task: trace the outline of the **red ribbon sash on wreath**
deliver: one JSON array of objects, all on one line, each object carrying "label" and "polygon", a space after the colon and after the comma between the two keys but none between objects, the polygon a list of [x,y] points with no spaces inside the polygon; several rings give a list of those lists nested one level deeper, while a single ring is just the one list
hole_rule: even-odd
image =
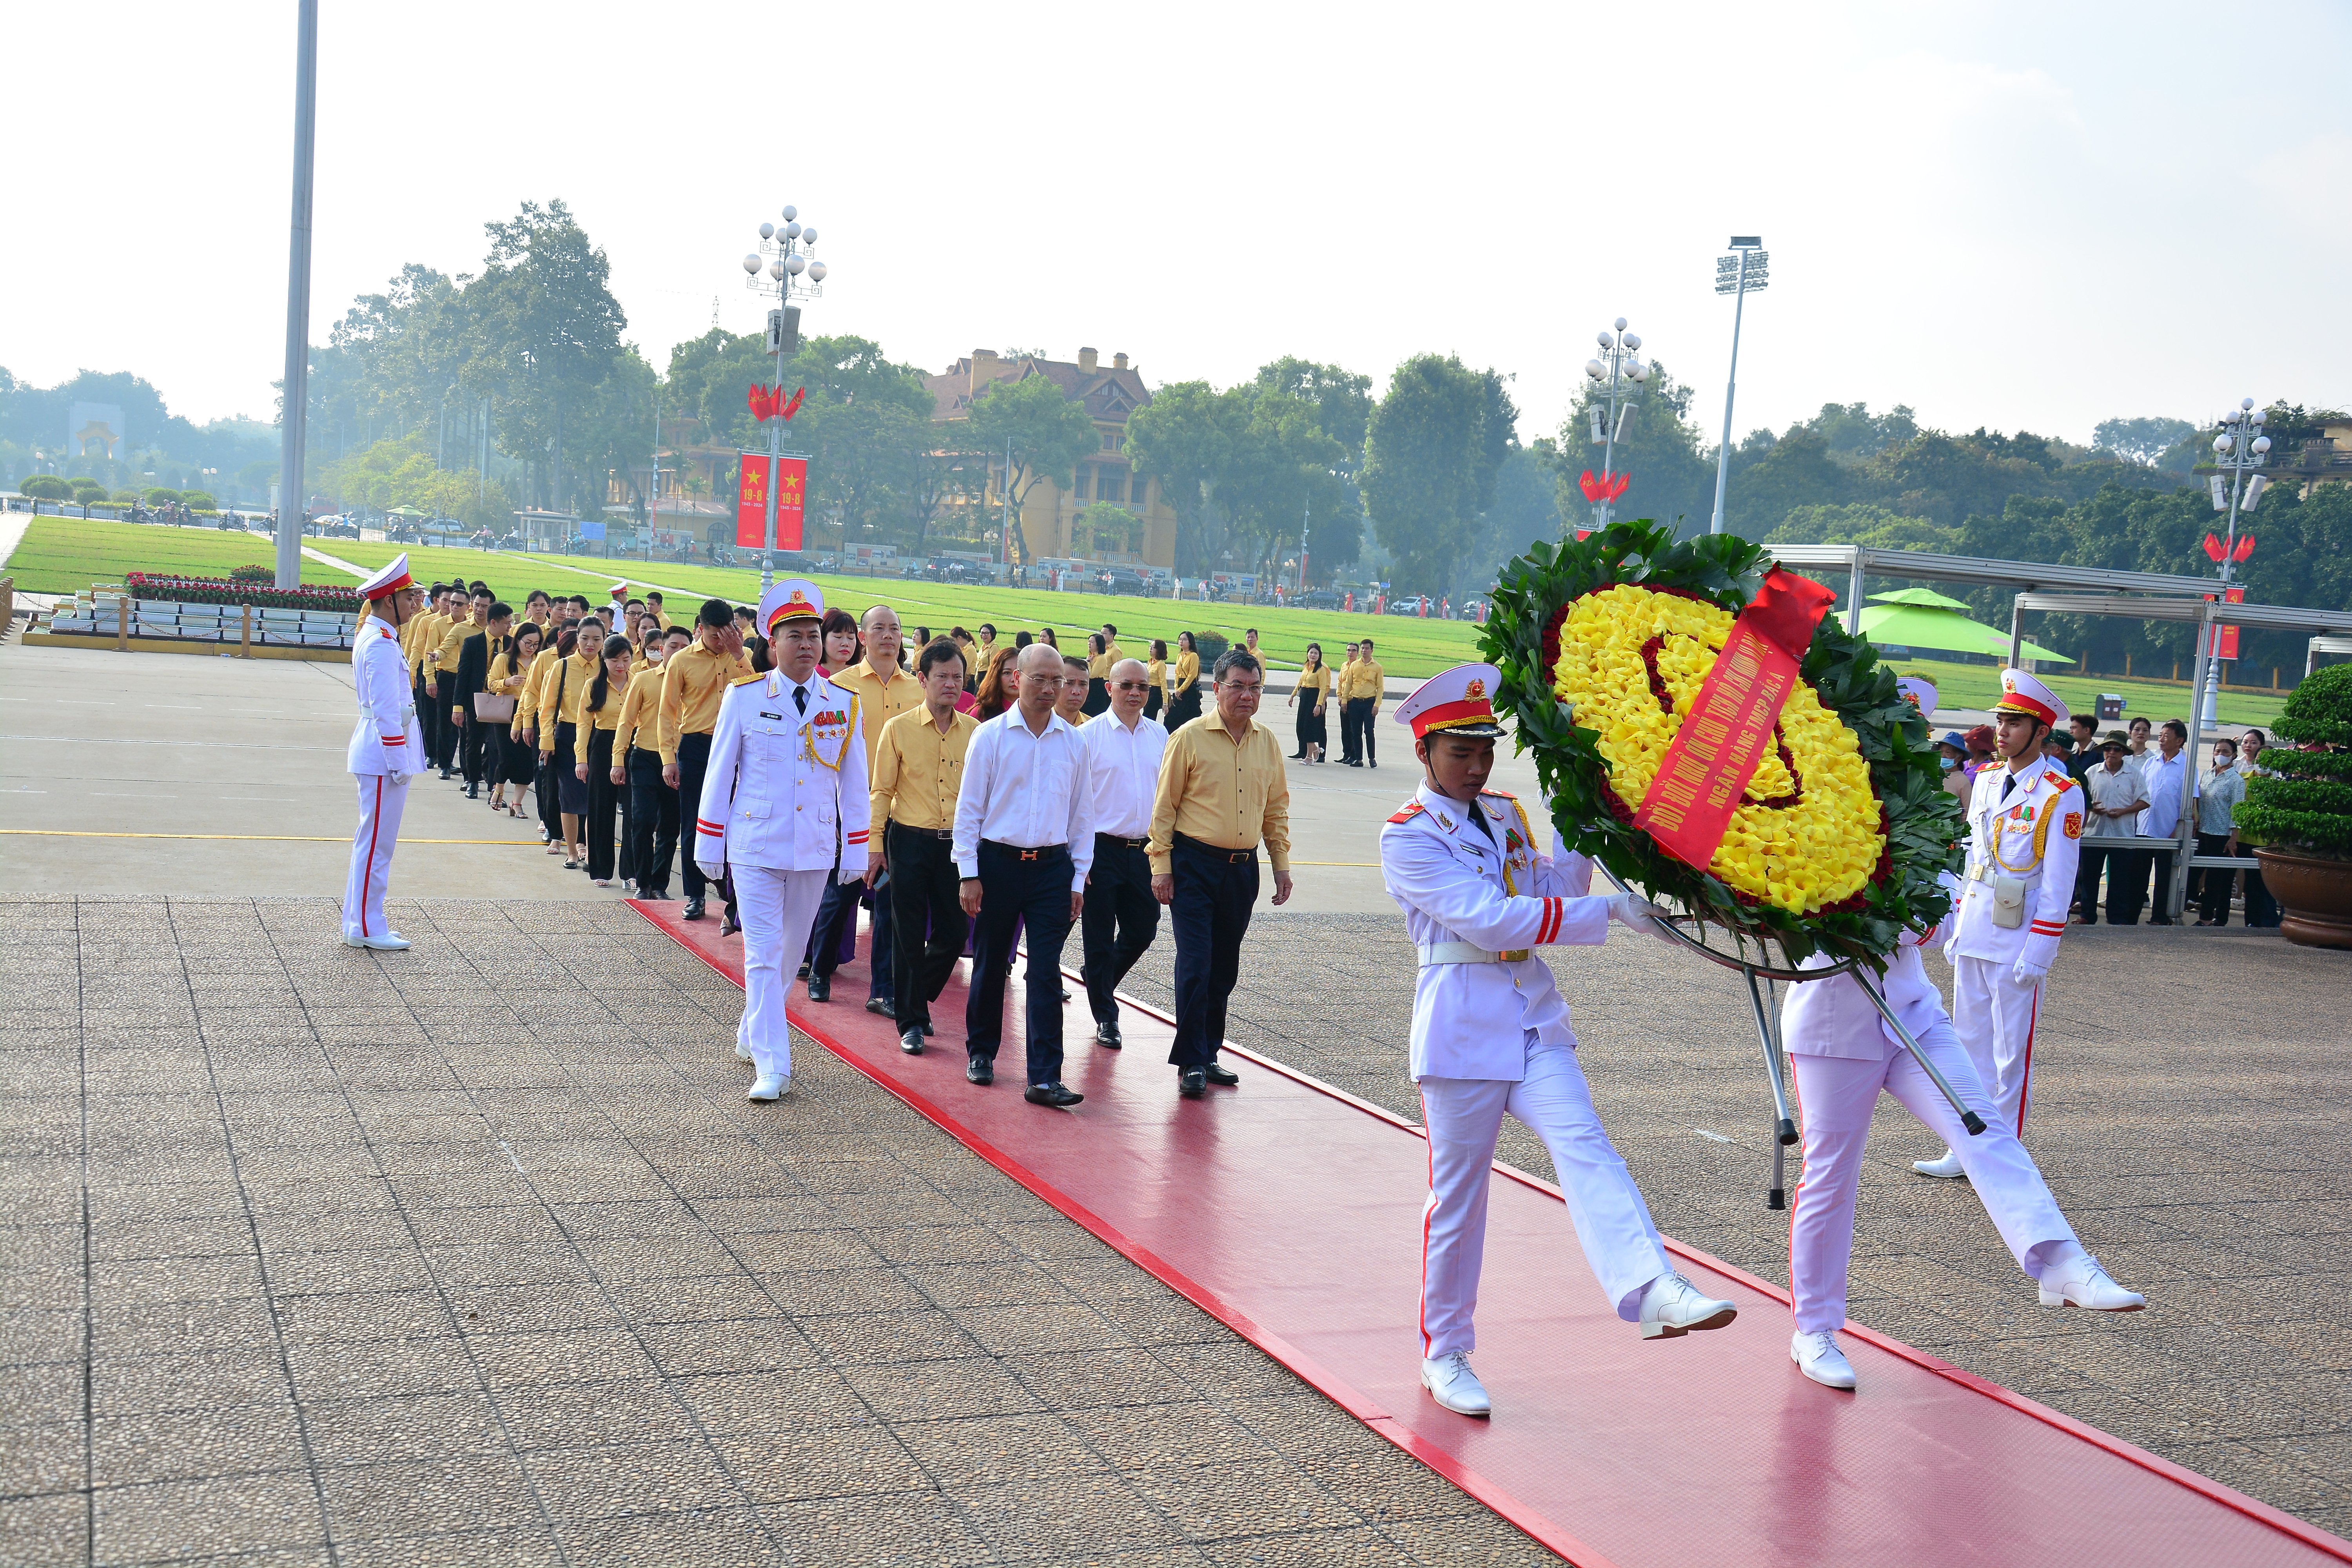
[{"label": "red ribbon sash on wreath", "polygon": [[1706,870],[1725,836],[1731,816],[1760,762],[1816,627],[1835,598],[1831,589],[1775,566],[1753,602],[1738,616],[1724,649],[1710,670],[1633,820],[1665,851],[1696,869]]}]

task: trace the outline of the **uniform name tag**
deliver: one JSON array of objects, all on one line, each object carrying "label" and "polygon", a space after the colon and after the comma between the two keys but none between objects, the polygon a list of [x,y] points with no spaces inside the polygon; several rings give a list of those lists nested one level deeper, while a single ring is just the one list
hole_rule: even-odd
[{"label": "uniform name tag", "polygon": [[779,712],[771,712],[761,710],[760,717],[765,720],[781,721],[783,716]]}]

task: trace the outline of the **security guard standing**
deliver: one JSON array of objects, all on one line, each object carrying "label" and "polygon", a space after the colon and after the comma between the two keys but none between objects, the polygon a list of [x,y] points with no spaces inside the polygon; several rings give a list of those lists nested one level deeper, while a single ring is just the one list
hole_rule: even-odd
[{"label": "security guard standing", "polygon": [[789,982],[835,868],[849,881],[861,878],[866,866],[869,815],[866,762],[855,697],[816,673],[824,605],[820,592],[805,579],[783,579],[763,595],[758,624],[768,636],[774,668],[737,680],[720,700],[698,806],[693,858],[709,880],[731,872],[741,912],[747,983],[736,1054],[753,1062],[757,1075],[747,1099],[770,1102],[791,1091],[790,1035],[786,1011]]},{"label": "security guard standing", "polygon": [[342,909],[342,940],[347,946],[390,951],[406,950],[412,943],[388,927],[383,910],[391,859],[396,844],[409,782],[423,768],[423,737],[399,640],[400,627],[414,617],[416,595],[404,552],[360,585],[366,610],[353,641],[354,686],[361,712],[347,750],[347,763],[358,784],[359,810]]},{"label": "security guard standing", "polygon": [[[1978,772],[1969,805],[1970,833],[1967,879],[1944,952],[1955,973],[1953,1017],[1961,1041],[2011,1131],[2021,1139],[2027,1115],[2033,1043],[2043,984],[2064,933],[2074,893],[2085,811],[2082,792],[2067,768],[2044,756],[2043,738],[2068,720],[2065,705],[2034,675],[2012,668],[2002,672],[2002,698],[1994,707],[1997,743],[2004,764]],[[1950,1148],[1939,1159],[1914,1163],[1921,1174],[1949,1178],[1966,1173]]]},{"label": "security guard standing", "polygon": [[1612,921],[1654,934],[1655,910],[1632,894],[1588,896],[1591,867],[1581,856],[1544,856],[1526,814],[1512,795],[1486,788],[1501,731],[1490,704],[1500,673],[1490,664],[1464,664],[1424,681],[1395,713],[1411,727],[1425,775],[1420,788],[1381,830],[1383,878],[1420,952],[1409,1068],[1419,1087],[1430,1146],[1431,1194],[1424,1213],[1421,1313],[1423,1384],[1444,1408],[1466,1415],[1489,1415],[1492,1403],[1469,1364],[1491,1167],[1502,1116],[1509,1112],[1539,1135],[1549,1151],[1576,1234],[1607,1300],[1646,1338],[1678,1336],[1730,1323],[1737,1305],[1706,1298],[1675,1270],[1637,1187],[1603,1131],[1575,1054],[1576,1038],[1549,966],[1531,950],[1545,943],[1601,943]]}]

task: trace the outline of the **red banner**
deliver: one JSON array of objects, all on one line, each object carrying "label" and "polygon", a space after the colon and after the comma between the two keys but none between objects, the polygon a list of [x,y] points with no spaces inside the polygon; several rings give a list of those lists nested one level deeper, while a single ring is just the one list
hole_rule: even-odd
[{"label": "red banner", "polygon": [[[2239,657],[2239,627],[2233,625],[2217,625],[2211,630],[2213,642],[2210,651],[2212,658],[2234,660]],[[2242,587],[2231,587],[2221,596],[2225,603],[2243,603],[2245,591]],[[2242,544],[2252,542],[2250,539],[2242,541]],[[2213,595],[2205,595],[2210,603]]]},{"label": "red banner", "polygon": [[1800,660],[1835,595],[1822,585],[1775,566],[1756,599],[1738,617],[1727,643],[1706,678],[1633,819],[1664,850],[1695,868],[1706,870],[1727,829],[1729,820],[1769,743],[1783,705],[1798,677]]},{"label": "red banner", "polygon": [[793,457],[772,459],[766,454],[744,452],[740,455],[740,475],[736,542],[738,547],[757,550],[764,548],[768,475],[772,462],[780,478],[777,500],[775,549],[789,551],[802,550],[807,458]]}]

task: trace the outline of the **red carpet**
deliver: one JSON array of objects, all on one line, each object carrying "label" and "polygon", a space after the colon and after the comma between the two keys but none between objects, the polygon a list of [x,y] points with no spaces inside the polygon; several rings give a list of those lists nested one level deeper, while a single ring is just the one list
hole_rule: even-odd
[{"label": "red carpet", "polygon": [[[2352,1562],[2352,1544],[1885,1337],[1850,1328],[1843,1340],[1863,1382],[1858,1395],[1811,1384],[1789,1362],[1786,1295],[1761,1280],[1670,1242],[1694,1283],[1742,1307],[1735,1325],[1714,1333],[1646,1343],[1602,1305],[1553,1188],[1498,1166],[1480,1305],[1477,1368],[1497,1404],[1491,1424],[1443,1413],[1418,1387],[1415,1319],[1425,1151],[1418,1133],[1388,1113],[1229,1047],[1244,1082],[1192,1102],[1176,1095],[1164,1017],[1129,1005],[1123,1053],[1094,1047],[1081,993],[1068,1010],[1066,1081],[1088,1098],[1070,1113],[1023,1101],[1017,975],[996,1086],[982,1090],[962,1081],[961,981],[937,1005],[932,1050],[906,1058],[888,1020],[866,1013],[864,964],[843,967],[832,1004],[792,1003],[792,1017],[814,1038],[1302,1376],[1343,1407],[1575,1563],[1962,1568],[1962,1564],[2279,1564]],[[740,984],[741,944],[668,902],[635,905],[647,919]]]}]

